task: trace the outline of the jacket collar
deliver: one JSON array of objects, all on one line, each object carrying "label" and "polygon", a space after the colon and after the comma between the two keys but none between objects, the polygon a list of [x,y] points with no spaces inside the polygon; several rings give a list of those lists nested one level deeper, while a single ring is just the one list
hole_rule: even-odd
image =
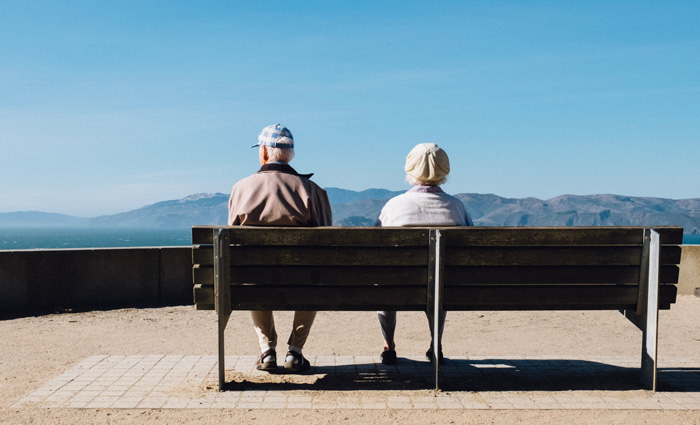
[{"label": "jacket collar", "polygon": [[427,193],[444,193],[440,186],[426,186],[416,185],[411,188],[408,192]]},{"label": "jacket collar", "polygon": [[281,163],[269,163],[261,166],[259,172],[272,171],[276,172],[280,172],[297,176],[309,179],[314,173],[304,174],[300,174],[295,171],[292,167],[287,164]]}]

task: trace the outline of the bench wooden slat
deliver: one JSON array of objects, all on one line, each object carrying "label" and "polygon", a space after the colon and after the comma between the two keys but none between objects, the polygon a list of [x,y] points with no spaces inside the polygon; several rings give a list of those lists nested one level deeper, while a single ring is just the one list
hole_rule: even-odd
[{"label": "bench wooden slat", "polygon": [[193,281],[194,285],[214,285],[214,270],[213,266],[194,264],[193,267]]},{"label": "bench wooden slat", "polygon": [[[427,265],[428,247],[402,247],[397,260],[396,248],[370,247],[348,247],[338,248],[328,255],[326,246],[304,246],[300,247],[278,246],[231,246],[233,260],[235,265],[261,265],[286,264],[294,261],[300,265],[318,265],[333,264],[336,260],[346,265],[368,265],[386,263],[386,265],[411,265],[411,262],[417,262],[423,266]],[[213,265],[213,246],[199,245],[192,250],[193,264],[208,265]],[[382,254],[383,249],[387,250],[386,255]]]},{"label": "bench wooden slat", "polygon": [[[620,310],[635,308],[637,301],[637,291],[634,286],[612,285],[572,285],[562,286],[540,285],[473,285],[445,287],[444,306],[446,310]],[[327,286],[267,285],[261,286],[244,285],[232,287],[232,309],[237,310],[299,310],[348,311],[398,309],[403,310],[407,304],[410,310],[425,311],[426,287],[409,288],[388,286],[378,287],[366,287],[360,292],[353,286]],[[669,309],[676,298],[676,286],[665,286],[660,288],[660,309]],[[212,286],[200,286],[195,288],[195,296],[201,305],[214,305],[214,292]]]},{"label": "bench wooden slat", "polygon": [[[459,247],[455,246],[446,251],[445,261],[447,266],[455,264],[468,265],[500,265],[504,266],[521,264],[540,265],[640,265],[642,247],[615,246],[547,247]],[[335,264],[342,265],[361,264],[365,265],[390,264],[400,265],[427,264],[427,247],[404,247],[397,253],[397,248],[385,248],[389,259],[382,254],[382,247],[356,247],[338,248],[329,252],[325,246],[305,246],[299,247],[277,246],[233,246],[232,251],[232,260],[234,265],[257,265],[280,264],[317,265]],[[213,246],[200,246],[193,247],[193,264],[213,265]],[[660,264],[679,264],[681,255],[681,248],[677,246],[662,246],[661,251]]]},{"label": "bench wooden slat", "polygon": [[193,265],[213,265],[213,246],[209,245],[194,245],[192,251],[192,261]]},{"label": "bench wooden slat", "polygon": [[[623,285],[568,285],[564,286],[536,285],[504,285],[492,286],[464,285],[445,287],[444,293],[445,310],[616,310],[635,309],[638,301],[638,291],[635,286]],[[677,288],[672,285],[660,286],[659,308],[668,309],[676,299]]]},{"label": "bench wooden slat", "polygon": [[[343,267],[289,266],[283,267],[248,266],[231,268],[231,282],[235,285],[255,282],[260,285],[278,284],[345,285],[363,286],[401,284],[408,285],[425,286],[427,281],[427,269],[415,267]],[[196,265],[193,269],[193,281],[195,284],[214,285],[214,270],[213,266]]]},{"label": "bench wooden slat", "polygon": [[[312,228],[294,227],[280,228],[274,227],[233,226],[229,228],[232,244],[253,245],[276,245],[351,246],[422,246],[427,244],[429,230],[425,228],[416,228],[407,233],[405,228],[383,228],[380,234],[375,228],[349,227],[316,227]],[[198,245],[213,244],[213,229],[221,228],[221,226],[195,226],[192,231],[193,237],[193,244]],[[251,227],[255,228],[255,234],[251,237],[249,230]],[[285,232],[279,232],[282,228]]]},{"label": "bench wooden slat", "polygon": [[[425,285],[427,281],[427,269],[418,267],[352,267],[330,266],[277,266],[273,268],[265,266],[232,267],[231,276],[232,284],[255,282],[262,285],[269,284],[299,284],[348,285],[389,285],[393,284],[416,285]],[[505,268],[496,266],[490,267],[472,267],[453,266],[445,268],[445,284],[529,284],[533,283],[552,284],[590,284],[597,283],[638,285],[640,276],[638,267],[610,267],[522,266]],[[199,266],[194,268],[194,282],[201,284],[213,284],[214,278],[213,267]],[[678,280],[679,270],[678,266],[662,266],[660,270],[660,284],[675,284]]]},{"label": "bench wooden slat", "polygon": [[289,266],[283,267],[248,266],[233,268],[231,278],[233,285],[251,282],[262,285],[271,284],[301,284],[344,285],[367,286],[378,285],[382,286],[387,285],[425,286],[427,281],[427,272],[426,267],[406,266],[393,267],[389,266],[378,267],[374,266],[351,267],[337,266]]},{"label": "bench wooden slat", "polygon": [[[613,247],[586,246],[569,248],[555,247],[454,247],[445,253],[445,263],[448,267],[452,265],[495,266],[532,265],[548,266],[553,265],[601,265],[605,266],[622,265],[639,265],[641,258],[641,247]],[[398,265],[427,265],[428,251],[426,247],[394,247],[385,251],[381,248],[373,247],[337,247],[332,250],[320,246],[282,247],[246,246],[244,247],[231,247],[231,262],[233,266],[293,264],[309,266],[338,265]],[[680,257],[680,247],[667,247],[661,251],[661,264],[677,264]],[[200,247],[195,255],[202,265],[206,259],[206,249]]]},{"label": "bench wooden slat", "polygon": [[193,296],[195,301],[195,305],[197,310],[211,310],[215,309],[215,304],[214,286],[210,284],[195,283],[193,287]]},{"label": "bench wooden slat", "polygon": [[[600,265],[604,266],[623,265],[640,266],[642,247],[616,246],[579,246],[577,247],[454,247],[446,248],[445,259],[446,266],[455,265],[509,266],[514,265],[539,265],[543,266],[556,265]],[[680,260],[680,247],[666,247],[661,252],[661,264],[677,264]]]},{"label": "bench wooden slat", "polygon": [[[469,228],[444,228],[446,246],[460,245],[489,246],[517,245],[529,246],[599,245],[603,239],[611,245],[640,245],[642,238],[640,227],[471,227]],[[411,228],[383,228],[378,232],[376,228],[347,227],[284,228],[285,232],[279,233],[279,227],[257,228],[252,244],[277,245],[328,245],[341,244],[347,246],[422,245],[427,237],[428,228],[419,227]],[[660,234],[661,244],[682,244],[683,228],[672,226],[654,227]],[[194,226],[192,232],[194,245],[212,244],[212,230],[222,226]],[[230,227],[233,241],[245,241],[247,225]]]},{"label": "bench wooden slat", "polygon": [[[262,286],[244,285],[238,285],[232,288],[232,309],[237,310],[313,310],[336,311],[389,310],[406,310],[421,311],[425,310],[427,287],[396,287],[388,286],[378,287],[366,286],[363,291],[359,291],[353,286],[320,286],[314,287],[294,285],[266,285]],[[214,299],[214,291],[212,286],[197,286],[195,290],[195,296],[202,305],[213,305]]]},{"label": "bench wooden slat", "polygon": [[639,265],[641,257],[641,247],[633,247],[583,246],[581,247],[456,247],[446,248],[444,262],[447,267],[454,265],[477,266],[516,266],[520,265],[551,266],[570,265],[574,266],[595,265],[611,266],[616,265]]},{"label": "bench wooden slat", "polygon": [[[445,266],[444,285],[463,284],[530,284],[534,283],[551,284],[627,284],[638,285],[640,277],[639,267],[629,266],[580,266],[576,267],[562,266],[552,266],[548,267],[532,266],[503,267],[497,266],[475,267],[459,266]],[[660,284],[674,284],[678,281],[679,271],[678,266],[662,266],[660,270]]]},{"label": "bench wooden slat", "polygon": [[340,247],[330,250],[325,247],[309,247],[305,246],[297,247],[231,247],[231,266],[248,265],[275,265],[279,264],[292,265],[319,266],[330,264],[341,266],[371,266],[375,265],[392,266],[411,266],[420,265],[427,266],[428,256],[428,247],[393,247],[389,249],[383,249],[379,247]]},{"label": "bench wooden slat", "polygon": [[[603,243],[607,245],[641,245],[643,240],[643,230],[639,227],[471,227],[469,228],[447,228],[442,231],[446,247],[457,246],[538,246],[599,245]],[[683,237],[683,228],[672,226],[653,228],[661,234],[661,244],[681,244]]]}]

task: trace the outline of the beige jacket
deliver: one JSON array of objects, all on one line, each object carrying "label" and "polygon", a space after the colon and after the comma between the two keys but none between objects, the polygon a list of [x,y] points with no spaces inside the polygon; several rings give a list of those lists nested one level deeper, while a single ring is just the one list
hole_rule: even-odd
[{"label": "beige jacket", "polygon": [[229,202],[229,225],[297,226],[332,226],[332,212],[326,191],[321,188],[309,179],[310,175],[300,175],[290,166],[286,164],[264,164],[258,172],[236,183],[233,187]]}]

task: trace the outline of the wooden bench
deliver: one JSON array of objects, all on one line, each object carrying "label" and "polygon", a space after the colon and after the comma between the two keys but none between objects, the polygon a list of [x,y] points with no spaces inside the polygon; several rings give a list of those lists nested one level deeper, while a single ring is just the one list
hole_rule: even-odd
[{"label": "wooden bench", "polygon": [[[675,302],[681,252],[682,227],[507,227],[425,228],[421,227],[381,228],[341,227],[295,228],[194,226],[193,230],[194,298],[197,309],[216,310],[218,315],[219,390],[224,386],[224,330],[232,310],[427,311],[434,327],[440,310],[619,310],[643,331],[641,369],[643,387],[656,391],[658,309],[668,309]],[[435,361],[435,387],[438,388],[438,365]]]}]

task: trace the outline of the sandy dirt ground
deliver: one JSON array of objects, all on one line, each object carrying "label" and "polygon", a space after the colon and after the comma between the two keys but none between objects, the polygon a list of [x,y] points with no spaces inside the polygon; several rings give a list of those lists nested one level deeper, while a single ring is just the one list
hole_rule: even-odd
[{"label": "sandy dirt ground", "polygon": [[[149,309],[129,309],[56,314],[0,320],[0,424],[45,424],[144,423],[183,424],[197,423],[316,424],[418,423],[453,424],[469,423],[494,424],[530,423],[607,424],[700,424],[700,411],[606,410],[384,410],[370,411],[359,410],[137,409],[55,409],[36,407],[12,408],[15,402],[91,355],[216,354],[216,316],[212,311],[197,311],[191,306]],[[443,339],[445,356],[570,356],[575,359],[590,356],[639,356],[642,333],[617,312],[574,312],[454,312],[449,314]],[[375,313],[370,312],[319,312],[304,353],[316,355],[376,355],[381,351],[382,341]],[[671,311],[661,311],[659,357],[688,357],[700,360],[700,298],[681,295]],[[397,350],[399,356],[419,355],[425,351],[429,342],[427,322],[423,313],[398,313]],[[257,354],[257,342],[248,312],[234,312],[227,328],[227,354]],[[292,322],[290,312],[277,312],[276,317],[278,331],[285,337]],[[379,395],[382,391],[372,391],[368,396]],[[280,378],[270,374],[271,381]]]}]

